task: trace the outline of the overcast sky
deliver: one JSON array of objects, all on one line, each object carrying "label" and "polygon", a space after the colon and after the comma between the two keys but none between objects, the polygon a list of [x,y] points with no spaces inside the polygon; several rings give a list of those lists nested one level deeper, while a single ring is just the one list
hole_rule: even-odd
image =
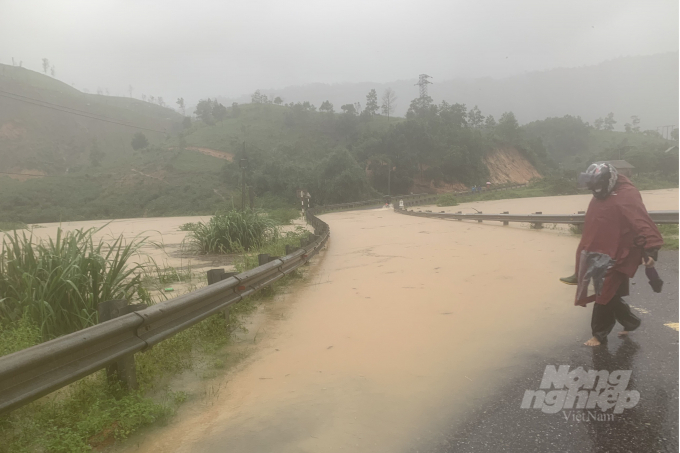
[{"label": "overcast sky", "polygon": [[268,89],[308,83],[379,82],[416,78],[422,72],[441,80],[457,77],[501,77],[530,71],[595,64],[616,57],[678,51],[678,0],[421,0],[415,1],[325,0],[116,0],[0,0],[0,63],[11,64],[12,56],[29,69],[40,70],[43,56],[55,65],[57,78],[80,89],[108,88],[112,94],[123,95],[132,84],[134,97],[145,95],[163,96],[168,103],[181,96],[193,103],[199,98],[218,95],[237,96],[259,88]]}]

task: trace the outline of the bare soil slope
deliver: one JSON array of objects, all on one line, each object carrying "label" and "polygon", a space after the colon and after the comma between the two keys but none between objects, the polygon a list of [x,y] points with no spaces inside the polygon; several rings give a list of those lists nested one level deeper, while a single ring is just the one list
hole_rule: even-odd
[{"label": "bare soil slope", "polygon": [[534,178],[540,178],[541,176],[535,168],[517,149],[510,147],[495,150],[484,158],[484,162],[488,168],[490,173],[490,177],[489,181],[494,184],[499,184],[512,182],[513,183],[524,184]]}]

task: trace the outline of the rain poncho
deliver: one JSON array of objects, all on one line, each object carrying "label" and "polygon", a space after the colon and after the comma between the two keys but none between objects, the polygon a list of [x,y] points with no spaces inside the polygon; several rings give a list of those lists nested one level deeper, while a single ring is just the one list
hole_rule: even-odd
[{"label": "rain poncho", "polygon": [[578,281],[575,304],[584,306],[588,303],[594,301],[599,304],[608,304],[619,288],[628,278],[633,277],[642,260],[642,248],[634,246],[634,239],[642,235],[646,240],[645,249],[657,249],[664,243],[656,226],[650,218],[642,201],[640,193],[624,175],[618,175],[618,180],[611,194],[604,199],[592,198],[586,214],[582,237],[576,255],[576,273]]}]

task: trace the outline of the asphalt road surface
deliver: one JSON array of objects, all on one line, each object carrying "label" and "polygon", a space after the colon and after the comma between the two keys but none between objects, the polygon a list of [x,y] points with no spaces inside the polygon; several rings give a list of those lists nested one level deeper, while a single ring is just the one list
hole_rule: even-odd
[{"label": "asphalt road surface", "polygon": [[[452,428],[431,431],[414,444],[411,451],[439,453],[450,452],[603,452],[678,452],[678,252],[662,251],[656,267],[665,282],[662,294],[653,293],[641,268],[632,281],[630,297],[625,298],[642,321],[642,326],[628,337],[618,338],[615,332],[622,327],[617,324],[607,345],[593,348],[571,344],[542,351],[523,363],[524,373],[480,399],[475,407],[464,415],[464,420],[456,419]],[[640,395],[639,403],[619,415],[612,414],[612,408],[605,412],[613,415],[613,420],[596,420],[600,410],[591,411],[595,416],[589,415],[587,410],[568,411],[564,409],[554,414],[547,414],[538,409],[520,409],[525,390],[538,390],[546,365],[568,365],[571,370],[581,366],[586,370],[633,370],[627,390],[637,390]],[[553,328],[560,329],[560,319],[555,319]],[[583,339],[589,337],[587,328],[583,328]]]}]

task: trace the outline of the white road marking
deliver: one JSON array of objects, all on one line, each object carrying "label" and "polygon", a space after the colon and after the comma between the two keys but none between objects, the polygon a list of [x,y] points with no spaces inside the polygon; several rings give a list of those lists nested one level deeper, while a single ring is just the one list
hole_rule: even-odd
[{"label": "white road marking", "polygon": [[679,331],[679,323],[666,323],[664,325],[677,331]]}]

